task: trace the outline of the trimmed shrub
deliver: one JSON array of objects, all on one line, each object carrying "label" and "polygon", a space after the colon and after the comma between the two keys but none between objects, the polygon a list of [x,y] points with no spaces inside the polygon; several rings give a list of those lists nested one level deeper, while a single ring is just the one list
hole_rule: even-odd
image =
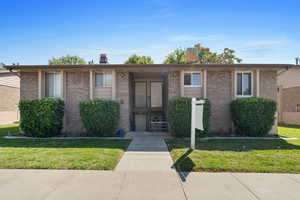
[{"label": "trimmed shrub", "polygon": [[21,120],[20,129],[24,132],[26,136],[37,137],[48,137],[55,136],[59,135],[62,129],[63,125],[64,108],[64,104],[63,100],[59,99],[47,98],[43,98],[45,99],[23,100],[20,101],[19,106]]},{"label": "trimmed shrub", "polygon": [[241,99],[237,99],[231,102],[231,109],[232,119],[235,126],[235,131],[237,135],[242,136],[262,136],[268,134],[274,124],[275,118],[276,106],[276,102],[273,100],[261,98],[245,98]]},{"label": "trimmed shrub", "polygon": [[[175,136],[180,137],[189,137],[191,132],[191,98],[176,98],[178,99],[173,99],[169,100],[168,105],[168,120],[171,132],[175,134]],[[204,106],[203,121],[204,131],[200,131],[200,130],[196,132],[199,136],[205,136],[208,134],[210,125],[210,117],[211,113],[210,108],[210,102],[206,99]]]},{"label": "trimmed shrub", "polygon": [[80,104],[80,116],[83,123],[88,133],[88,135],[97,136],[113,136],[117,130],[120,116],[120,106],[118,102],[113,100],[105,99],[97,99],[93,100],[89,100],[81,101]]}]

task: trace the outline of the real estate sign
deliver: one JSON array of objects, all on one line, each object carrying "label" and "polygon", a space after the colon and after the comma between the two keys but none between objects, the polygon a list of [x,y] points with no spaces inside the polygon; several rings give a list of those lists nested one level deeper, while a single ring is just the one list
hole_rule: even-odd
[{"label": "real estate sign", "polygon": [[191,113],[191,149],[195,150],[195,130],[198,129],[203,131],[204,130],[203,125],[203,109],[205,101],[206,100],[197,100],[196,98],[192,98]]}]

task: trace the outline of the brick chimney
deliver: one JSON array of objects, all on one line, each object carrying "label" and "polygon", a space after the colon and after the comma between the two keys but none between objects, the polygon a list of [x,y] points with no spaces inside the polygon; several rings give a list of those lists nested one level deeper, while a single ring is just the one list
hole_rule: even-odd
[{"label": "brick chimney", "polygon": [[195,63],[199,61],[198,50],[197,48],[187,48],[186,51],[186,62],[189,63]]},{"label": "brick chimney", "polygon": [[99,63],[102,64],[107,64],[108,62],[107,55],[105,54],[100,54],[100,58]]}]

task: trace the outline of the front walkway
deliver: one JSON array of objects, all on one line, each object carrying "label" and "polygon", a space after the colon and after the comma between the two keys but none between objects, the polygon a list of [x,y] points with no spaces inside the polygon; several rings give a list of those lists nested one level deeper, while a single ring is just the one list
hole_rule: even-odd
[{"label": "front walkway", "polygon": [[116,171],[172,171],[172,165],[173,163],[171,158],[167,147],[163,139],[167,137],[166,133],[144,132],[129,132],[125,137],[132,139],[132,141],[116,168]]}]

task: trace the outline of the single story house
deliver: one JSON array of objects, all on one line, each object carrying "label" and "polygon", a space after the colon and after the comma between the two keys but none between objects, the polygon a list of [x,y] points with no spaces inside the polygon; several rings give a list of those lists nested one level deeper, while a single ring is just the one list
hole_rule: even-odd
[{"label": "single story house", "polygon": [[279,105],[278,110],[278,121],[281,123],[293,125],[300,125],[300,67],[296,68],[295,68],[285,71],[278,76],[278,101]]},{"label": "single story house", "polygon": [[13,123],[19,120],[18,108],[18,104],[20,99],[20,80],[18,76],[16,74],[4,69],[0,69],[0,124],[8,124]]},{"label": "single story house", "polygon": [[[277,101],[277,77],[279,72],[287,70],[294,66],[287,64],[149,64],[145,65],[135,64],[89,64],[85,65],[33,65],[5,66],[10,70],[20,73],[21,89],[20,94],[22,99],[33,99],[47,97],[55,97],[62,98],[65,102],[65,112],[64,131],[74,135],[85,131],[79,115],[79,102],[83,100],[99,98],[103,98],[114,99],[120,102],[120,127],[126,131],[150,131],[164,128],[166,119],[167,101],[172,98],[187,97],[195,97],[206,98],[210,100],[212,112],[211,119],[211,131],[220,134],[228,134],[232,132],[233,126],[230,111],[230,102],[236,98],[255,97],[260,97],[272,99]],[[276,128],[277,122],[270,133],[276,133]]]}]

